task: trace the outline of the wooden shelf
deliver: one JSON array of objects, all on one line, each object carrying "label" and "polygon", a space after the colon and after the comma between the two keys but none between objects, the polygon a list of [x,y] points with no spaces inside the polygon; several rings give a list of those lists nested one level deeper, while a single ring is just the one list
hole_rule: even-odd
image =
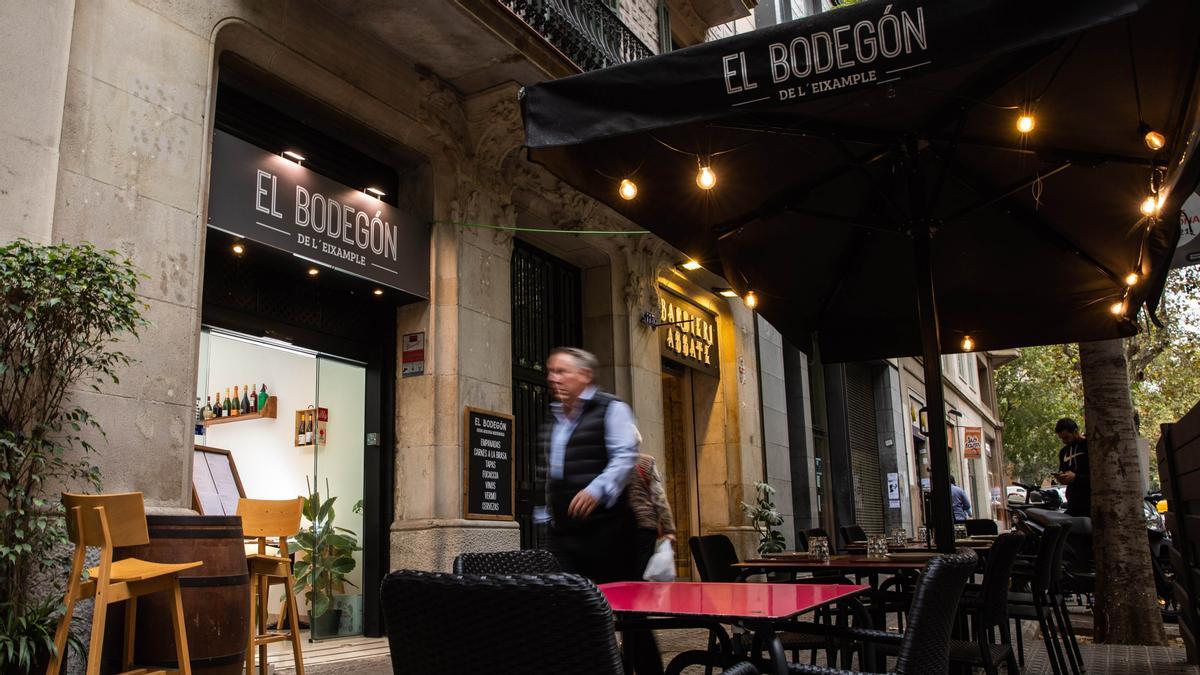
[{"label": "wooden shelf", "polygon": [[277,416],[277,400],[275,396],[268,396],[264,409],[255,413],[242,414],[237,416],[214,418],[202,421],[205,427],[229,423],[261,419],[275,419]]}]

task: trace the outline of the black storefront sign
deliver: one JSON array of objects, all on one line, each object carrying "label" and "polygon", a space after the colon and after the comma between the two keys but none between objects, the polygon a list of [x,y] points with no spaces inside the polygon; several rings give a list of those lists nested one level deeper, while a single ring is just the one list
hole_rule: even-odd
[{"label": "black storefront sign", "polygon": [[693,303],[660,287],[659,337],[661,356],[719,378],[718,328],[715,315]]},{"label": "black storefront sign", "polygon": [[468,519],[501,520],[512,520],[514,516],[513,447],[514,418],[507,414],[466,407],[463,439],[464,447],[464,517]]},{"label": "black storefront sign", "polygon": [[218,130],[214,131],[208,225],[422,298],[429,298],[429,226],[368,193],[336,182],[300,165]]}]

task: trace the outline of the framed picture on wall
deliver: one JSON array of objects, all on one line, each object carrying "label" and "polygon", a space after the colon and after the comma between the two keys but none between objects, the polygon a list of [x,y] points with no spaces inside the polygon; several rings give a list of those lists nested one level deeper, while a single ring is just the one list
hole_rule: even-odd
[{"label": "framed picture on wall", "polygon": [[246,496],[230,450],[202,446],[195,446],[193,457],[193,509],[202,515],[236,515],[239,499]]}]

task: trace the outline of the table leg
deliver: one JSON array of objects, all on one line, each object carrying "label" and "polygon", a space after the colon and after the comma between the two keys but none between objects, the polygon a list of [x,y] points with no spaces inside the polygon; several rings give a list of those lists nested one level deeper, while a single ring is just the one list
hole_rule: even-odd
[{"label": "table leg", "polygon": [[771,672],[777,675],[788,675],[788,664],[782,642],[775,630],[769,625],[756,627],[755,638],[760,644],[764,645],[770,656],[771,664],[771,670],[761,672]]}]

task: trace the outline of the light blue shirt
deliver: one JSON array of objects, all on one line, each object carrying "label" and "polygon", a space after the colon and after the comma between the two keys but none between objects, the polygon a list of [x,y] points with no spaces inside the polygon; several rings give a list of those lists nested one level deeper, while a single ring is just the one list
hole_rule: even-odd
[{"label": "light blue shirt", "polygon": [[951,484],[951,500],[953,519],[956,521],[964,521],[970,518],[972,507],[967,495],[963,489],[957,485]]},{"label": "light blue shirt", "polygon": [[[624,490],[630,472],[637,461],[638,445],[635,433],[635,422],[631,408],[623,401],[615,400],[610,403],[605,416],[605,446],[608,456],[608,462],[604,470],[584,489],[603,506],[607,508],[614,505]],[[583,406],[582,402],[591,400],[597,392],[596,386],[589,386],[581,395],[572,415],[568,416],[560,402],[551,403],[550,409],[555,421],[551,430],[548,458],[548,476],[553,479],[562,479],[566,446],[577,426]],[[536,522],[548,522],[549,515],[544,507],[538,507],[534,514]]]}]

